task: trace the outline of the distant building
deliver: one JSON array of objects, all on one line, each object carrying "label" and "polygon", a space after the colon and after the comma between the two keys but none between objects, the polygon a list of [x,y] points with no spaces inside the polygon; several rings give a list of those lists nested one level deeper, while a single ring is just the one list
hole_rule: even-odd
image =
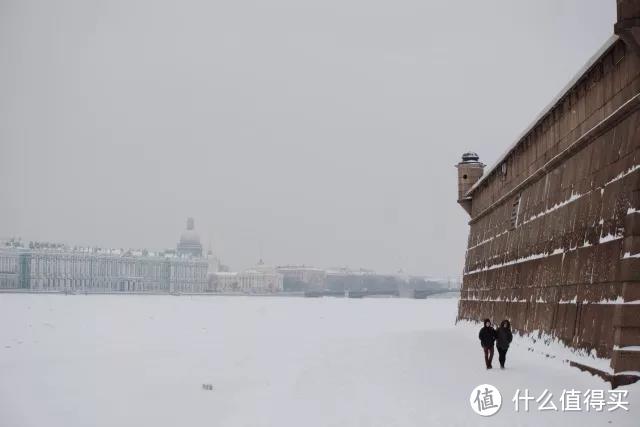
[{"label": "distant building", "polygon": [[352,291],[389,292],[396,292],[400,296],[413,298],[416,291],[439,290],[446,289],[449,283],[445,280],[434,278],[428,276],[412,275],[407,274],[401,271],[392,274],[376,273],[375,271],[362,269],[356,270],[352,270],[348,268],[339,268],[326,271],[325,283],[327,290],[334,291],[343,291],[348,292]]},{"label": "distant building", "polygon": [[279,292],[283,291],[283,276],[273,267],[265,265],[261,259],[257,266],[242,272],[238,274],[238,286],[240,291],[252,293]]},{"label": "distant building", "polygon": [[238,277],[238,272],[227,272],[217,271],[215,272],[210,272],[208,278],[209,276],[209,292],[239,292]]},{"label": "distant building", "polygon": [[213,292],[228,292],[251,293],[260,294],[281,292],[283,289],[283,276],[273,267],[265,265],[261,262],[256,266],[241,272],[232,272],[224,271],[210,272],[208,276],[208,291]]},{"label": "distant building", "polygon": [[177,248],[177,252],[178,256],[189,256],[198,258],[202,258],[202,245],[198,234],[194,228],[194,219],[190,217],[187,220],[186,229],[182,233]]},{"label": "distant building", "polygon": [[19,279],[20,277],[18,268],[19,266],[20,251],[14,248],[0,248],[0,289],[13,289],[20,288]]},{"label": "distant building", "polygon": [[371,270],[359,269],[361,270],[352,270],[347,268],[331,269],[326,272],[326,288],[333,291],[358,291],[367,290],[371,291],[376,290],[393,290],[397,289],[397,282],[395,277],[387,275],[381,275]]},{"label": "distant building", "polygon": [[25,248],[6,247],[0,249],[0,288],[36,291],[101,292],[140,292],[195,293],[204,292],[206,287],[207,262],[201,259],[183,258],[170,254],[160,253],[156,254],[138,251],[124,251],[117,249],[75,248],[59,247]]},{"label": "distant building", "polygon": [[322,269],[306,266],[280,266],[275,269],[283,276],[283,288],[287,291],[306,291],[323,290],[326,286],[326,271]]},{"label": "distant building", "polygon": [[210,273],[221,271],[221,264],[219,258],[213,254],[211,250],[209,250],[207,255],[208,271]]}]

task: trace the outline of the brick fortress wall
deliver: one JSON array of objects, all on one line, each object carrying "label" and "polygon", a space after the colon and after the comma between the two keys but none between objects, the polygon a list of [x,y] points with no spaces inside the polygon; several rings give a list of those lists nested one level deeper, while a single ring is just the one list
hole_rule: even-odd
[{"label": "brick fortress wall", "polygon": [[[526,333],[541,331],[557,337],[574,348],[595,349],[599,357],[611,357],[614,371],[640,371],[640,352],[632,350],[640,340],[640,55],[621,39],[613,38],[561,96],[488,174],[458,201],[472,214],[458,318],[478,320],[489,316],[496,321],[507,317],[518,331]],[[459,178],[464,171],[463,163],[459,165]]]}]

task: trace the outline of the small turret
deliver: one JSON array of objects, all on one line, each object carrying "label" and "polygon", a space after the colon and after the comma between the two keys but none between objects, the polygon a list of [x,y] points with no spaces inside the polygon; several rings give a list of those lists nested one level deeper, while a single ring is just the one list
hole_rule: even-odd
[{"label": "small turret", "polygon": [[464,208],[467,213],[471,214],[471,197],[467,196],[467,193],[472,186],[482,177],[485,165],[479,161],[479,156],[474,152],[467,152],[462,155],[462,160],[455,166],[458,170],[458,203]]}]

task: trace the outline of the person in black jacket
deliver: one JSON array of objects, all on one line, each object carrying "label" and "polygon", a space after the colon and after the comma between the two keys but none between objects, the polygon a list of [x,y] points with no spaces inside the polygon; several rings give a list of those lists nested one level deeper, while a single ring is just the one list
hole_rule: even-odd
[{"label": "person in black jacket", "polygon": [[506,359],[506,354],[513,337],[512,334],[509,320],[504,319],[501,323],[499,327],[496,332],[496,346],[498,350],[499,356],[499,360],[501,368],[504,368],[505,363]]},{"label": "person in black jacket", "polygon": [[479,338],[484,351],[485,361],[487,369],[492,369],[492,360],[494,353],[494,343],[496,339],[496,331],[493,327],[491,323],[490,319],[484,319],[484,327],[480,330],[479,334]]}]

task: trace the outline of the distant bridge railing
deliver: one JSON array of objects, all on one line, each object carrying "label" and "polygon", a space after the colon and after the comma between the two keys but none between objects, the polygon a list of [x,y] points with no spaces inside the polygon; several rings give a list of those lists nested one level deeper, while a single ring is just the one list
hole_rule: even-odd
[{"label": "distant bridge railing", "polygon": [[[319,297],[330,296],[337,297],[360,298],[371,296],[393,296],[398,297],[401,293],[396,289],[391,290],[361,290],[341,291],[329,290],[307,291],[304,294],[305,297]],[[404,293],[401,295],[409,298],[424,299],[433,295],[454,292],[458,290],[440,289],[433,289],[431,290],[413,290],[412,292]]]},{"label": "distant bridge railing", "polygon": [[418,299],[424,299],[428,297],[429,296],[440,294],[455,292],[459,292],[459,290],[443,289],[439,289],[437,290],[414,290],[414,293],[413,298]]}]

